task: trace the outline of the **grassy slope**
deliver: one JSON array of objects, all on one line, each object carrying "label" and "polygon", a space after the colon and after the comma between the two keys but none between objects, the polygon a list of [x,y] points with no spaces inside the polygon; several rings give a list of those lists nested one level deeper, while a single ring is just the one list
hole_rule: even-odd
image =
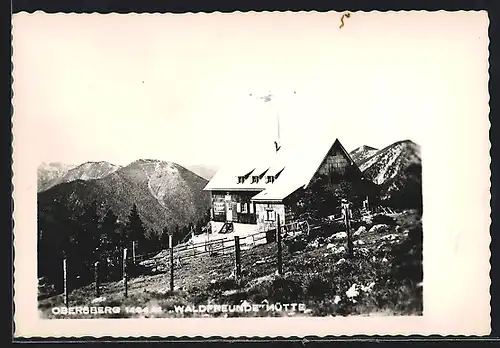
[{"label": "grassy slope", "polygon": [[[162,314],[150,314],[145,316],[166,317],[179,315],[173,312],[174,305],[225,304],[239,304],[243,300],[253,303],[261,303],[264,299],[271,303],[306,303],[307,311],[296,315],[401,315],[422,314],[422,289],[418,284],[422,265],[419,244],[420,216],[409,213],[397,216],[398,226],[388,227],[377,232],[367,232],[355,237],[355,259],[347,260],[345,252],[336,250],[346,244],[346,239],[318,238],[305,244],[300,239],[293,242],[285,241],[283,248],[284,276],[276,276],[276,244],[261,245],[247,251],[242,251],[242,278],[238,285],[231,276],[234,263],[233,255],[191,258],[175,269],[175,292],[169,292],[169,275],[167,267],[161,274],[140,276],[129,280],[128,298],[123,297],[123,282],[103,284],[102,295],[106,299],[98,306],[162,306]],[[94,289],[92,285],[70,292],[70,306],[89,305],[94,297]],[[53,317],[49,308],[62,305],[62,295],[39,301],[39,309],[44,317]],[[364,291],[358,288],[358,295],[350,299],[345,293],[354,284],[366,286],[373,282],[372,290]],[[417,236],[417,248],[405,250],[405,246],[413,236]],[[284,311],[276,313],[261,311],[256,315],[286,315]],[[104,315],[110,317],[125,317],[134,315],[122,313],[117,315]],[[228,313],[220,315],[239,316],[256,314]],[[201,315],[188,313],[183,316]],[[366,227],[370,228],[373,223],[368,223]]]}]

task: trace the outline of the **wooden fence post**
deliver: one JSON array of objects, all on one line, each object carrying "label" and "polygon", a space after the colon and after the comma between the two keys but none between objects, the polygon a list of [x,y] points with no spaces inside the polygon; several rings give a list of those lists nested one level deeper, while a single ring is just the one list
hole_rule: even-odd
[{"label": "wooden fence post", "polygon": [[135,266],[136,262],[136,241],[133,241],[132,245],[132,249],[133,263]]},{"label": "wooden fence post", "polygon": [[353,256],[353,245],[351,233],[350,229],[350,225],[349,208],[348,204],[343,205],[344,211],[344,216],[346,228],[347,240],[348,256],[351,257]]},{"label": "wooden fence post", "polygon": [[276,234],[277,246],[277,252],[278,250],[277,261],[278,273],[280,276],[283,272],[282,257],[282,250],[281,231],[280,221],[280,217],[277,213],[277,227],[276,231],[277,235]]},{"label": "wooden fence post", "polygon": [[170,290],[173,291],[174,291],[174,253],[172,236],[170,233],[169,238],[170,258]]},{"label": "wooden fence post", "polygon": [[95,265],[94,273],[95,283],[95,287],[96,297],[98,297],[100,296],[100,292],[99,275],[99,261],[96,261],[94,267]]},{"label": "wooden fence post", "polygon": [[240,279],[241,275],[241,258],[240,241],[240,237],[238,236],[234,236],[235,250],[235,277],[238,281]]},{"label": "wooden fence post", "polygon": [[65,257],[63,260],[63,283],[64,289],[63,296],[64,304],[67,308],[68,306],[69,301],[68,294],[67,275],[67,260]]},{"label": "wooden fence post", "polygon": [[125,297],[128,297],[128,288],[127,269],[127,248],[124,248],[123,251],[123,275],[124,289],[124,293]]}]

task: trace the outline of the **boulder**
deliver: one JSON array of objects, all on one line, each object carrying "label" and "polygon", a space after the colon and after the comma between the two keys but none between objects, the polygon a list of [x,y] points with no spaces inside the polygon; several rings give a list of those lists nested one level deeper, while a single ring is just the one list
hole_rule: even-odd
[{"label": "boulder", "polygon": [[358,236],[362,234],[366,233],[367,229],[365,226],[360,226],[354,233],[353,235],[356,236]]},{"label": "boulder", "polygon": [[385,224],[378,224],[373,226],[372,226],[369,231],[369,233],[378,233],[387,231],[389,228],[389,226]]},{"label": "boulder", "polygon": [[365,286],[361,285],[361,290],[364,292],[371,292],[373,287],[375,284],[376,283],[373,282],[369,283],[369,284]]},{"label": "boulder", "polygon": [[353,284],[346,292],[347,297],[349,298],[353,298],[359,295],[359,291],[357,289],[357,284]]},{"label": "boulder", "polygon": [[347,238],[347,233],[345,232],[338,232],[334,234],[331,237],[335,239],[342,239]]},{"label": "boulder", "polygon": [[373,223],[373,219],[371,215],[366,215],[368,216],[364,216],[360,219],[364,222],[368,224],[372,224]]},{"label": "boulder", "polygon": [[102,296],[101,297],[95,298],[90,302],[93,304],[101,303],[105,301],[106,301],[106,297]]},{"label": "boulder", "polygon": [[399,236],[396,234],[388,234],[383,236],[379,239],[382,240],[387,241],[391,241],[397,239]]}]

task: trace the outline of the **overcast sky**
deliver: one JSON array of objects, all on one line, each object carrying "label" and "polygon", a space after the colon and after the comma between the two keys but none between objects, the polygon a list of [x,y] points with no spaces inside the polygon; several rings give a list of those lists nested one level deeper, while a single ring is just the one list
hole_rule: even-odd
[{"label": "overcast sky", "polygon": [[[264,145],[271,147],[276,135],[276,108],[280,113],[282,146],[295,146],[320,140],[333,141],[338,137],[348,151],[364,144],[380,148],[399,140],[410,139],[424,146],[426,137],[433,136],[432,127],[440,125],[440,115],[457,115],[457,123],[467,112],[468,89],[483,88],[486,62],[482,54],[488,41],[484,15],[465,13],[354,13],[344,20],[345,26],[339,30],[341,13],[259,13],[159,15],[138,15],[16,14],[13,21],[15,133],[19,141],[29,142],[33,157],[40,162],[56,161],[75,164],[101,160],[123,165],[140,158],[171,160],[183,164],[220,165],[248,151],[260,151]],[[281,103],[265,103],[249,96],[269,92],[281,95]]]}]

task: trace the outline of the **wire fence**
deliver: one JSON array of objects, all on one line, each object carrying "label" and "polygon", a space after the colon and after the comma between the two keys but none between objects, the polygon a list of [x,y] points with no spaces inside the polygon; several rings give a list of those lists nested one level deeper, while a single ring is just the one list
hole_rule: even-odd
[{"label": "wire fence", "polygon": [[[174,291],[174,273],[188,260],[204,257],[223,256],[228,256],[234,264],[234,275],[237,279],[241,274],[241,256],[251,254],[253,248],[259,245],[277,243],[276,257],[278,274],[283,273],[282,246],[283,238],[293,237],[299,234],[310,234],[322,226],[312,225],[307,221],[294,221],[281,226],[278,215],[276,227],[266,230],[247,235],[209,239],[195,243],[189,241],[173,246],[172,235],[169,235],[169,248],[159,252],[152,252],[141,254],[136,254],[136,243],[132,243],[132,251],[127,248],[122,250],[121,260],[112,259],[112,267],[121,271],[121,277],[123,286],[124,296],[128,297],[128,278],[153,273],[170,273],[170,290]],[[352,253],[352,243],[350,230],[352,214],[348,207],[344,206],[340,217],[333,216],[331,220],[336,221],[342,220],[346,227],[348,238],[348,245],[349,253]],[[105,278],[102,273],[103,266],[98,261],[94,266],[95,295],[100,297],[101,289],[101,284]],[[68,306],[67,267],[67,260],[63,259],[64,302]],[[387,209],[374,209],[373,212],[393,213],[395,212]],[[106,264],[110,264],[108,259]]]},{"label": "wire fence", "polygon": [[[253,247],[278,242],[278,263],[282,264],[281,258],[281,241],[283,237],[294,236],[301,233],[309,233],[311,227],[307,221],[296,221],[280,226],[279,216],[277,226],[266,231],[262,231],[242,236],[225,237],[212,239],[208,238],[201,242],[194,243],[188,241],[178,245],[172,246],[172,235],[169,235],[169,249],[141,254],[136,253],[137,243],[133,242],[131,248],[125,248],[121,250],[120,255],[108,256],[102,260],[94,263],[94,274],[95,296],[99,297],[102,291],[102,283],[113,281],[122,280],[124,297],[128,297],[128,279],[147,274],[162,273],[170,272],[170,289],[174,290],[174,271],[190,260],[203,257],[226,256],[230,258],[235,268],[234,275],[239,278],[241,270],[241,252],[250,253]],[[67,306],[69,301],[68,288],[68,260],[63,258],[63,296],[64,302]],[[282,270],[282,266],[277,267]],[[114,276],[110,277],[111,272]]]}]

